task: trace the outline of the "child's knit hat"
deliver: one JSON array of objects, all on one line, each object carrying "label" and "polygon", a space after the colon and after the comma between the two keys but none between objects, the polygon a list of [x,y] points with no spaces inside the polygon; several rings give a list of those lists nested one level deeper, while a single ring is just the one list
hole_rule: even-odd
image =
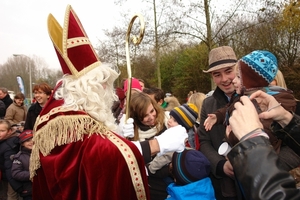
[{"label": "child's knit hat", "polygon": [[256,50],[245,56],[241,58],[238,64],[239,70],[240,70],[241,82],[241,83],[246,91],[247,90],[268,86],[270,82],[272,82],[276,75],[278,70],[277,61],[276,57],[270,52],[261,50]]},{"label": "child's knit hat", "polygon": [[184,151],[180,153],[174,152],[172,159],[172,173],[175,179],[176,184],[183,185],[189,184],[189,183],[197,181],[209,176],[210,170],[210,163],[208,160],[200,151],[192,149],[185,149]]},{"label": "child's knit hat", "polygon": [[33,137],[32,130],[24,130],[19,136],[19,140],[20,138],[19,142],[22,143],[32,138]]},{"label": "child's knit hat", "polygon": [[187,103],[180,106],[176,107],[170,111],[170,115],[174,117],[177,122],[188,130],[193,127],[193,126],[195,123],[198,116],[198,111],[199,113],[197,106],[191,103]]}]

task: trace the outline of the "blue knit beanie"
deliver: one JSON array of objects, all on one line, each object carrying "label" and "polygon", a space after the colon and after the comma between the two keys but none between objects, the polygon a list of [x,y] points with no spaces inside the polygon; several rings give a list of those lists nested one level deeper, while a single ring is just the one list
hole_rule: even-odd
[{"label": "blue knit beanie", "polygon": [[241,79],[242,84],[246,90],[252,89],[255,88],[265,87],[269,85],[269,83],[273,81],[278,71],[277,60],[276,58],[271,52],[263,50],[256,50],[245,56],[241,58],[238,64],[240,64],[238,66],[240,71]]}]

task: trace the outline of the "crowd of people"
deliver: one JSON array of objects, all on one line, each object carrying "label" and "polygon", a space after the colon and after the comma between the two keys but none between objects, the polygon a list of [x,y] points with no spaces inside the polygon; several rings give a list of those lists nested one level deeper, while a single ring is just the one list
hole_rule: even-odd
[{"label": "crowd of people", "polygon": [[[24,106],[25,95],[19,92],[12,101],[9,97],[6,88],[0,88],[0,135],[1,199],[52,199],[149,199],[153,200],[202,199],[234,200],[255,199],[300,199],[299,181],[300,161],[300,129],[299,102],[285,84],[284,79],[278,70],[277,58],[270,52],[262,50],[253,51],[238,60],[231,46],[223,46],[212,49],[209,54],[209,69],[202,71],[211,75],[216,87],[209,95],[199,92],[192,92],[182,105],[176,97],[156,87],[148,87],[143,79],[131,78],[132,85],[128,86],[128,80],[124,80],[122,88],[115,88],[114,83],[119,75],[111,65],[101,63],[83,28],[82,24],[71,6],[67,6],[63,28],[50,13],[48,19],[48,31],[62,68],[64,75],[54,88],[45,83],[38,84],[33,87],[35,101],[28,110]],[[219,147],[227,141],[231,150],[225,155],[218,153]],[[130,99],[126,99],[127,91],[131,92]],[[73,41],[72,46],[66,41]]]},{"label": "crowd of people", "polygon": [[0,155],[1,159],[0,163],[1,171],[1,178],[0,199],[10,199],[12,200],[17,199],[30,200],[32,196],[32,184],[29,178],[29,161],[33,145],[32,134],[35,122],[43,107],[46,103],[52,91],[51,87],[46,83],[42,83],[34,85],[33,90],[35,101],[29,108],[26,108],[24,104],[25,96],[21,93],[17,93],[12,100],[9,95],[7,89],[3,87],[0,90],[2,93],[0,103],[5,101],[5,106],[3,110],[4,116],[3,114],[0,120]]}]

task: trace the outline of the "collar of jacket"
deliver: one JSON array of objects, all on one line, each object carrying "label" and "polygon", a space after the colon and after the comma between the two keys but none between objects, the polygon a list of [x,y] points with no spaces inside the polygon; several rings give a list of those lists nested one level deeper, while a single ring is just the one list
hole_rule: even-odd
[{"label": "collar of jacket", "polygon": [[216,87],[215,92],[214,90],[213,96],[216,100],[217,101],[219,102],[217,103],[223,104],[225,103],[226,105],[229,101],[227,97],[223,91],[218,87]]}]

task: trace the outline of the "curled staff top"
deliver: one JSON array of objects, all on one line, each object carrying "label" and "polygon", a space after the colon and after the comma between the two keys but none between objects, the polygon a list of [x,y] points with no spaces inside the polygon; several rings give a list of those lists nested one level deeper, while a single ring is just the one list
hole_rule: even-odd
[{"label": "curled staff top", "polygon": [[[131,79],[132,77],[131,72],[131,68],[129,50],[129,43],[131,42],[135,45],[139,45],[141,42],[143,38],[145,30],[145,25],[143,16],[140,14],[135,14],[132,18],[129,24],[126,36],[126,58],[127,64],[128,82],[128,89],[126,93],[126,117],[125,122],[126,122],[130,115],[129,107],[131,95],[131,86]],[[136,19],[139,18],[140,24],[140,32],[139,36],[133,35],[131,38],[130,35],[135,19]]]}]

